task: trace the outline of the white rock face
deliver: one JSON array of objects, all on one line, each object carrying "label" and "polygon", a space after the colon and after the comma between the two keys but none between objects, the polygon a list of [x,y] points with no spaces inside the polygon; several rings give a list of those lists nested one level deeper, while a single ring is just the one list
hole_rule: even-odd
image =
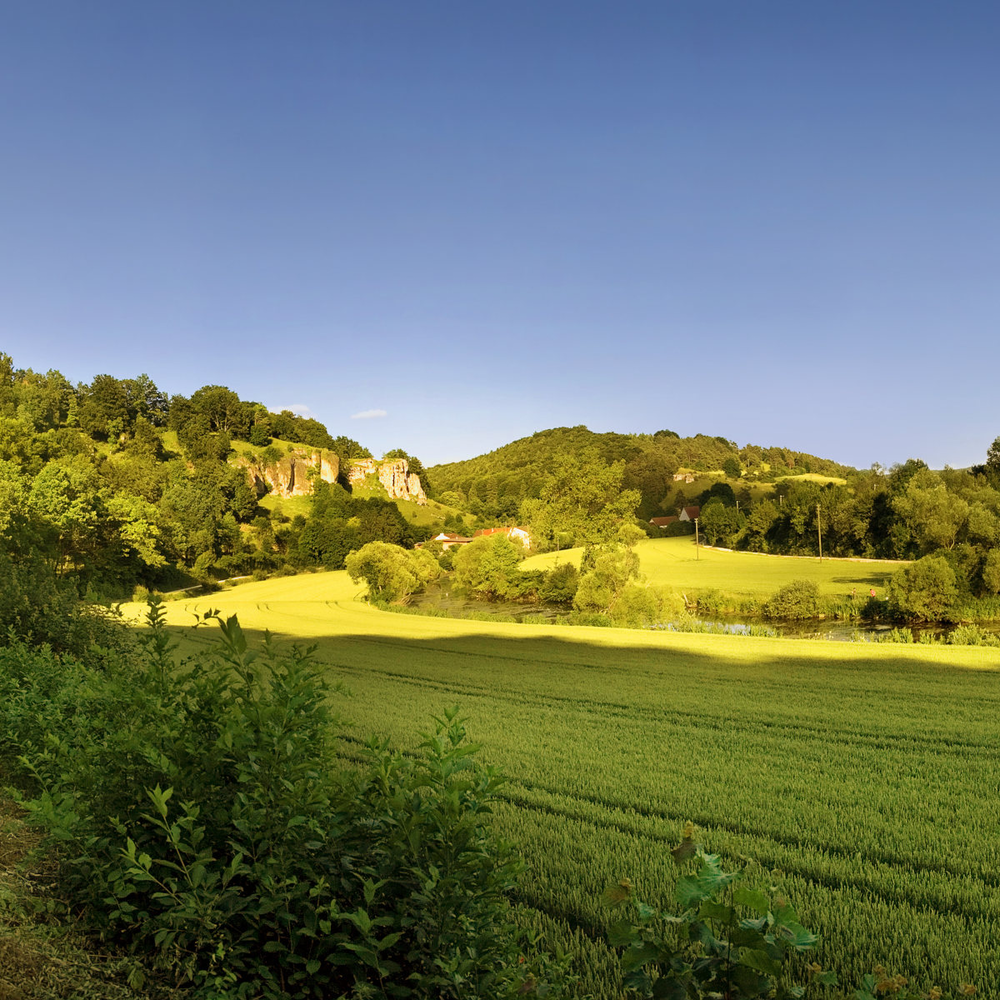
[{"label": "white rock face", "polygon": [[339,458],[336,453],[323,450],[308,451],[298,449],[283,456],[275,463],[250,462],[241,457],[238,462],[245,467],[252,485],[259,490],[266,485],[272,494],[284,498],[312,494],[312,484],[308,474],[309,470],[318,468],[320,478],[327,483],[335,483],[339,473]]},{"label": "white rock face", "polygon": [[427,499],[418,475],[409,472],[408,463],[404,458],[381,462],[374,459],[359,459],[351,462],[348,478],[352,485],[362,483],[368,475],[375,475],[390,499],[414,500],[420,504],[427,504]]}]

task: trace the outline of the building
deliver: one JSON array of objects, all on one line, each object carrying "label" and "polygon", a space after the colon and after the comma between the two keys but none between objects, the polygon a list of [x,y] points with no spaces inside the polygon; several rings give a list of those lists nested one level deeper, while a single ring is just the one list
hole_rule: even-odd
[{"label": "building", "polygon": [[678,521],[679,520],[678,516],[666,516],[662,517],[656,517],[650,518],[649,523],[659,528],[665,528],[669,525]]},{"label": "building", "polygon": [[489,536],[500,533],[504,534],[513,541],[518,541],[526,548],[530,548],[530,537],[527,529],[522,527],[498,527],[494,528],[480,529],[474,532],[474,537]]},{"label": "building", "polygon": [[444,550],[449,550],[450,548],[467,544],[473,540],[469,537],[461,536],[453,533],[441,532],[429,541],[436,542],[440,542]]}]

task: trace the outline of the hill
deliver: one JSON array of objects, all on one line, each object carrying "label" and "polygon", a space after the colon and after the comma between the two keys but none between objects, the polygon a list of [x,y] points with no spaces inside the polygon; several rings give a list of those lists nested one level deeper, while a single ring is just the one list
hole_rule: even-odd
[{"label": "hill", "polygon": [[723,473],[749,484],[773,482],[781,476],[807,474],[843,478],[852,470],[833,461],[779,447],[740,446],[724,437],[700,435],[683,438],[668,429],[651,434],[596,433],[583,426],[546,429],[473,459],[434,466],[428,470],[436,495],[442,502],[488,518],[500,520],[516,520],[521,500],[538,496],[558,455],[588,453],[605,463],[624,462],[624,488],[641,490],[642,499],[637,515],[643,519],[665,511],[672,513],[678,502],[673,479],[676,473]]},{"label": "hill", "polygon": [[[451,512],[425,502],[417,462],[398,451],[377,462],[365,448],[347,437],[333,437],[321,423],[284,411],[277,414],[221,385],[205,385],[187,397],[165,393],[146,375],[124,379],[102,374],[75,386],[55,369],[42,374],[15,367],[11,357],[0,353],[0,626],[45,635],[57,644],[67,643],[60,601],[85,593],[105,601],[130,595],[136,587],[168,591],[235,577],[319,566],[337,568],[345,553],[375,539],[406,544],[427,537]],[[23,579],[35,580],[34,590],[17,606],[10,595],[20,592]]]}]

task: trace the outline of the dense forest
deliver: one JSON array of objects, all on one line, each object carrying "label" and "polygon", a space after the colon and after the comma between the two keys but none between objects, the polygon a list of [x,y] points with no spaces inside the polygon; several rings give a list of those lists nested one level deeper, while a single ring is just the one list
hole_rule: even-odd
[{"label": "dense forest", "polygon": [[641,498],[635,514],[643,520],[658,514],[674,513],[676,494],[671,490],[673,475],[680,470],[699,472],[725,470],[736,476],[745,475],[749,481],[773,482],[777,476],[804,473],[841,477],[851,471],[838,463],[778,447],[764,448],[749,444],[742,448],[726,438],[700,435],[684,438],[667,429],[651,434],[595,433],[582,426],[541,431],[473,459],[431,467],[429,473],[439,498],[446,503],[495,520],[516,519],[523,500],[538,497],[551,476],[552,467],[559,456],[589,453],[605,464],[623,462],[623,488],[640,490]]},{"label": "dense forest", "polygon": [[[873,558],[914,561],[897,583],[893,595],[895,611],[910,618],[936,618],[960,606],[977,617],[995,617],[1000,576],[1000,438],[992,444],[982,464],[969,469],[933,471],[918,458],[891,467],[856,470],[817,457],[780,448],[742,447],[721,437],[681,437],[667,430],[651,435],[596,434],[583,427],[546,430],[469,461],[433,467],[430,472],[441,500],[499,522],[519,520],[532,527],[535,544],[543,548],[587,540],[568,512],[592,503],[593,484],[614,470],[604,500],[626,493],[636,498],[635,515],[652,536],[663,532],[647,524],[654,515],[677,515],[683,505],[699,506],[699,528],[707,544],[773,554]],[[680,522],[663,529],[668,533],[695,532],[694,524]],[[679,470],[694,483],[674,481]],[[554,509],[570,531],[561,533]]]},{"label": "dense forest", "polygon": [[246,462],[276,462],[298,449],[327,449],[337,454],[342,473],[351,459],[371,456],[356,440],[331,436],[321,423],[288,412],[274,413],[223,386],[207,385],[187,397],[164,393],[147,374],[124,380],[103,374],[75,387],[56,370],[42,374],[16,369],[10,356],[0,357],[0,626],[44,636],[59,645],[71,641],[70,608],[78,595],[104,601],[131,596],[136,587],[169,590],[239,575],[266,574],[317,565],[341,566],[348,551],[375,539],[411,545],[416,536],[396,505],[383,497],[353,497],[341,483],[325,483],[306,500],[307,510],[290,518],[261,506],[264,490],[247,475]]}]

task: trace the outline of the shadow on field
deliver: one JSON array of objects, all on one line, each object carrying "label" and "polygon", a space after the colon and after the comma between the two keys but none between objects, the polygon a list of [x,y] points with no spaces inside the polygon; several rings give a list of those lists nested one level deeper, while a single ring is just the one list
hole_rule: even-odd
[{"label": "shadow on field", "polygon": [[[578,689],[585,675],[605,673],[610,684],[617,678],[630,687],[643,684],[688,686],[711,681],[773,688],[777,696],[796,687],[830,685],[829,696],[846,693],[869,698],[892,697],[905,681],[909,701],[919,692],[927,711],[938,718],[974,697],[977,710],[1000,709],[1000,651],[986,647],[934,647],[844,643],[813,643],[807,640],[677,635],[675,647],[665,635],[663,644],[648,645],[649,633],[637,632],[633,643],[622,630],[607,631],[567,627],[567,638],[547,635],[502,636],[487,634],[415,638],[389,634],[353,634],[307,638],[272,632],[273,643],[314,649],[317,662],[350,673],[434,676],[441,682],[487,672],[494,682],[510,683],[547,673]],[[210,625],[193,629],[173,628],[183,654],[204,648],[218,637],[218,628]],[[244,631],[252,648],[260,648],[264,632],[248,629]]]}]

